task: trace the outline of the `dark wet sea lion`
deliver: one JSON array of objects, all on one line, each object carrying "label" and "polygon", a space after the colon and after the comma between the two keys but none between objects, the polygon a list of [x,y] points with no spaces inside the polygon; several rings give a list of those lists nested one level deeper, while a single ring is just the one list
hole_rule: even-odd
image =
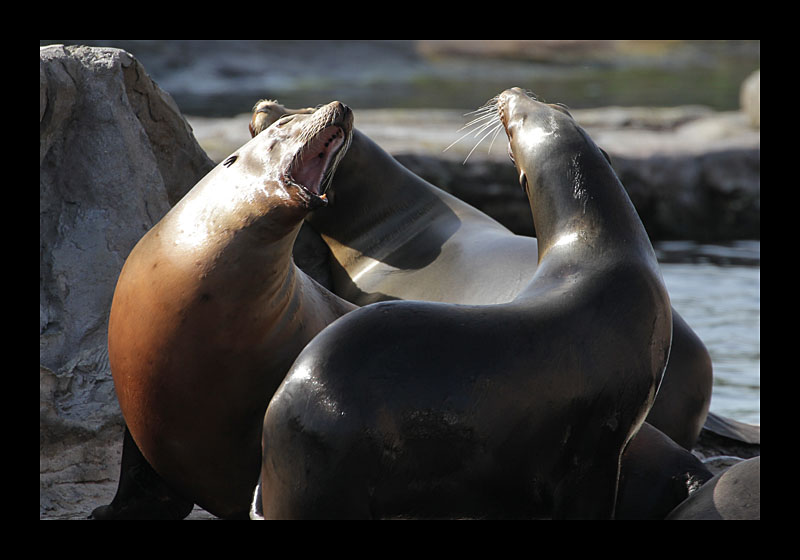
[{"label": "dark wet sea lion", "polygon": [[681,316],[673,308],[673,341],[668,365],[655,402],[646,421],[656,427],[688,451],[695,446],[708,414],[712,393],[713,381],[711,357],[702,341]]},{"label": "dark wet sea lion", "polygon": [[355,307],[327,291],[294,266],[290,253],[304,216],[325,204],[324,183],[346,149],[352,132],[352,111],[335,101],[313,113],[285,117],[219,164],[140,240],[125,263],[116,288],[109,323],[109,357],[118,398],[127,425],[144,458],[176,492],[219,517],[246,516],[259,469],[261,424],[269,399],[300,350],[320,329]]},{"label": "dark wet sea lion", "polygon": [[[514,234],[493,219],[464,202],[425,181],[401,165],[367,136],[355,129],[350,148],[338,168],[329,192],[332,204],[307,217],[306,221],[319,233],[331,249],[333,259],[333,292],[359,306],[391,299],[410,299],[475,304],[505,303],[511,301],[525,286],[535,270],[538,253],[536,239]],[[250,126],[251,134],[257,134],[280,113],[281,106],[266,100],[256,104]]]},{"label": "dark wet sea lion", "polygon": [[613,517],[621,452],[649,412],[669,354],[672,314],[653,249],[635,210],[605,157],[580,127],[561,109],[536,102],[517,89],[500,94],[498,105],[539,235],[538,267],[520,294],[509,304],[467,305],[411,301],[382,302],[353,311],[321,332],[303,350],[270,403],[264,420],[262,480],[264,513],[267,518],[426,516],[552,516],[568,518],[609,518]]},{"label": "dark wet sea lion", "polygon": [[[333,284],[331,288],[336,294],[360,306],[379,301],[406,299],[468,304],[510,303],[524,289],[538,266],[538,239],[514,234],[478,210],[425,181],[404,167],[364,134],[355,129],[352,144],[336,172],[331,189],[332,204],[308,216],[307,221],[322,237],[332,251]],[[674,309],[673,339],[670,361],[655,403],[647,420],[687,450],[695,444],[706,417],[712,392],[712,364],[704,344]],[[251,134],[257,134],[286,111],[290,113],[314,111],[310,108],[289,110],[274,101],[264,100],[256,104],[250,126]]]},{"label": "dark wet sea lion", "polygon": [[622,456],[618,498],[615,519],[631,520],[642,519],[663,519],[674,508],[714,476],[697,457],[676,443],[646,421],[626,448]]}]

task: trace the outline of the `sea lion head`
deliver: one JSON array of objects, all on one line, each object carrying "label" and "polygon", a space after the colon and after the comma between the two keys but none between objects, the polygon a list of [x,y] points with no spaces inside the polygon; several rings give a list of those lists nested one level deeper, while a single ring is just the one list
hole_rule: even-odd
[{"label": "sea lion head", "polygon": [[210,251],[227,245],[242,232],[248,232],[247,238],[255,236],[260,243],[281,240],[294,243],[292,232],[298,232],[304,219],[310,212],[327,204],[326,189],[337,166],[350,144],[353,131],[353,113],[345,104],[335,101],[310,114],[287,115],[275,122],[228,157],[200,181],[164,218],[162,228],[173,228],[171,235],[193,251],[203,247]]},{"label": "sea lion head", "polygon": [[232,185],[243,194],[239,198],[246,198],[253,218],[269,215],[276,221],[298,224],[305,214],[327,204],[326,189],[335,170],[351,142],[353,127],[353,115],[350,108],[335,100],[311,113],[286,114],[274,121],[249,142],[223,161],[226,184]]},{"label": "sea lion head", "polygon": [[550,161],[557,161],[562,158],[552,159],[554,149],[562,153],[576,151],[586,144],[587,137],[581,128],[577,125],[564,105],[543,103],[539,101],[522,89],[516,87],[505,91],[497,97],[497,111],[507,134],[509,155],[517,168],[521,185],[530,195],[528,181],[533,177],[540,174]]},{"label": "sea lion head", "polygon": [[[519,181],[529,200],[537,234],[540,261],[551,247],[574,247],[566,251],[571,255],[577,254],[575,248],[579,245],[588,251],[591,244],[588,240],[601,236],[608,240],[630,235],[642,240],[641,247],[643,251],[653,252],[646,235],[642,236],[641,222],[615,173],[608,157],[594,142],[562,105],[544,103],[520,88],[511,88],[498,95],[495,102],[498,118],[507,134],[509,154],[519,174]],[[573,243],[578,239],[584,240],[579,244]]]},{"label": "sea lion head", "polygon": [[295,114],[310,114],[315,112],[316,108],[289,109],[277,102],[276,100],[262,99],[255,104],[252,110],[253,115],[248,126],[251,137],[255,137],[284,115]]}]

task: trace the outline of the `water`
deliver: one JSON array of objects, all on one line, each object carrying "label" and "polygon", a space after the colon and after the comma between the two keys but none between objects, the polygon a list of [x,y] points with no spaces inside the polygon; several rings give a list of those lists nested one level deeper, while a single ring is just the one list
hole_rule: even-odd
[{"label": "water", "polygon": [[661,263],[662,273],[674,307],[704,342],[712,358],[714,373],[714,382],[710,409],[716,413],[748,423],[760,424],[760,241],[734,243],[724,246],[701,246],[682,243],[689,251],[682,250],[683,257],[675,259],[675,244],[659,243],[656,247]]},{"label": "water", "polygon": [[586,44],[578,51],[566,44],[551,47],[548,52],[532,52],[525,47],[497,52],[502,41],[464,41],[455,49],[440,41],[389,40],[40,40],[40,44],[62,43],[124,48],[138,58],[152,78],[174,98],[184,114],[203,116],[229,116],[250,111],[257,98],[276,98],[289,107],[314,106],[337,98],[357,110],[369,108],[434,108],[472,110],[507,87],[518,86],[533,89],[541,98],[562,102],[574,109],[613,105],[666,106],[701,104],[720,110],[738,109],[741,80],[760,66],[760,41],[633,41],[620,51],[609,52],[610,41]]}]

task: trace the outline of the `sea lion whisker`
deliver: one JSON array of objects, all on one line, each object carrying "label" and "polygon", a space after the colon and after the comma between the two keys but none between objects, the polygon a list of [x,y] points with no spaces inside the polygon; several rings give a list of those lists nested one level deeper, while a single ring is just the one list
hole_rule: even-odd
[{"label": "sea lion whisker", "polygon": [[[468,154],[462,163],[465,164],[468,159],[475,150],[482,142],[488,136],[494,132],[496,136],[497,130],[503,125],[498,121],[493,128],[489,128],[488,132],[481,137],[476,144]],[[487,124],[481,131],[481,132],[491,125],[492,123]]]},{"label": "sea lion whisker", "polygon": [[[474,132],[475,131],[471,130],[469,131],[468,131],[444,149],[443,152],[446,151],[464,138],[468,136]],[[460,130],[458,131],[463,130],[463,126],[462,129],[458,129]]]},{"label": "sea lion whisker", "polygon": [[476,109],[465,113],[462,115],[465,116],[475,114],[479,114],[485,112],[493,106],[493,105],[488,104],[484,104]]},{"label": "sea lion whisker", "polygon": [[496,138],[499,132],[503,127],[502,128],[502,123],[498,123],[498,127],[497,125],[494,130],[495,130],[494,134],[490,143],[489,149],[487,153],[489,154],[491,153],[491,149]]},{"label": "sea lion whisker", "polygon": [[462,126],[458,131],[459,132],[473,126],[481,126],[478,124],[479,122],[493,119],[495,115],[492,113],[488,112],[480,117],[476,118]]},{"label": "sea lion whisker", "polygon": [[473,114],[478,115],[461,127],[458,131],[464,130],[482,121],[496,117],[496,105],[492,104],[493,105],[485,105],[473,111],[464,114],[464,116]]},{"label": "sea lion whisker", "polygon": [[475,110],[464,114],[466,115],[474,114],[479,116],[477,116],[459,129],[458,132],[471,128],[466,133],[461,136],[442,151],[446,151],[460,141],[470,135],[477,137],[483,134],[469,153],[463,163],[465,163],[477,146],[488,136],[494,132],[494,136],[490,144],[490,150],[501,124],[497,108],[497,99],[492,97],[487,103]]},{"label": "sea lion whisker", "polygon": [[[456,140],[443,150],[443,152],[446,151],[464,138],[472,134],[477,137],[480,134],[488,127],[492,125],[494,121],[489,121],[477,126],[473,129],[468,131]],[[466,124],[464,128],[463,126],[459,131],[463,130],[466,126]]]},{"label": "sea lion whisker", "polygon": [[[473,132],[476,136],[482,132],[485,128],[485,126],[490,126],[496,114],[488,112],[487,113],[469,122],[456,131],[459,132],[471,127],[476,127],[467,132],[444,150],[445,151],[450,147]],[[481,122],[483,121],[488,121],[485,123]]]},{"label": "sea lion whisker", "polygon": [[[475,127],[469,130],[444,149],[443,152],[446,151],[457,143],[471,134],[476,137],[489,127],[491,127],[499,122],[499,117],[495,114],[488,114],[478,119],[472,121],[458,130],[457,133],[471,126]],[[478,124],[480,121],[488,119],[487,122]]]},{"label": "sea lion whisker", "polygon": [[499,96],[494,96],[488,100],[481,106],[475,110],[467,113],[465,115],[477,113],[484,111],[492,110],[496,110],[497,105]]},{"label": "sea lion whisker", "polygon": [[471,115],[481,115],[486,113],[490,113],[496,111],[497,104],[496,100],[490,100],[475,110],[464,113],[464,116]]},{"label": "sea lion whisker", "polygon": [[474,134],[475,137],[482,133],[487,129],[492,127],[497,124],[499,124],[499,117],[495,116],[497,117],[488,121],[475,129]]},{"label": "sea lion whisker", "polygon": [[[492,111],[486,110],[474,117],[463,126],[462,129],[470,126],[474,123],[485,119],[491,117]],[[464,114],[465,117],[471,113]]]}]

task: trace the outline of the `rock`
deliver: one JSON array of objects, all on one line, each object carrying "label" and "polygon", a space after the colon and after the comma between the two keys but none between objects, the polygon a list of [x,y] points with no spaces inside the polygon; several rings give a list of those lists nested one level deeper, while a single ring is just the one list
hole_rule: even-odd
[{"label": "rock", "polygon": [[69,481],[88,481],[101,485],[118,479],[122,421],[110,374],[107,351],[107,320],[115,284],[124,260],[139,238],[214,165],[202,150],[171,97],[160,89],[133,56],[120,49],[54,46],[40,47],[40,513],[69,506],[75,498],[64,484]]},{"label": "rock", "polygon": [[[573,111],[573,116],[607,153],[652,239],[689,239],[700,241],[760,238],[760,133],[750,127],[745,116],[739,112],[715,112],[693,106],[682,108],[649,109],[615,107],[602,110]],[[419,175],[489,214],[515,233],[534,235],[527,202],[519,187],[516,172],[505,156],[505,138],[498,138],[493,147],[493,157],[486,154],[488,139],[471,155],[466,165],[461,164],[463,150],[472,148],[476,140],[468,141],[456,157],[441,153],[441,148],[423,153],[418,148],[394,146],[389,150],[401,163]]]},{"label": "rock", "polygon": [[[612,107],[571,111],[574,117],[609,155],[652,240],[689,239],[701,242],[760,238],[760,131],[753,129],[743,112],[718,112],[706,107],[692,105],[666,108],[638,107]],[[356,111],[356,126],[412,171],[488,214],[516,233],[530,235],[535,233],[526,199],[518,184],[517,175],[506,154],[506,141],[502,132],[497,135],[490,153],[491,134],[476,148],[465,165],[464,160],[479,138],[468,136],[445,151],[465,131],[458,131],[469,119],[456,111],[424,109],[371,109]],[[241,115],[231,119],[189,118],[201,144],[218,162],[249,139],[247,124],[250,115]]]},{"label": "rock", "polygon": [[760,426],[744,423],[709,412],[692,453],[705,464],[707,468],[716,474],[743,460],[760,456]]},{"label": "rock", "polygon": [[743,82],[740,93],[740,101],[741,109],[748,117],[752,125],[756,128],[760,129],[760,69],[755,71]]},{"label": "rock", "polygon": [[616,171],[627,191],[652,239],[690,239],[698,241],[711,241],[760,238],[760,134],[750,129],[744,116],[737,112],[716,114],[681,125],[672,131],[625,130],[599,131],[593,135],[597,143],[609,153]]}]

